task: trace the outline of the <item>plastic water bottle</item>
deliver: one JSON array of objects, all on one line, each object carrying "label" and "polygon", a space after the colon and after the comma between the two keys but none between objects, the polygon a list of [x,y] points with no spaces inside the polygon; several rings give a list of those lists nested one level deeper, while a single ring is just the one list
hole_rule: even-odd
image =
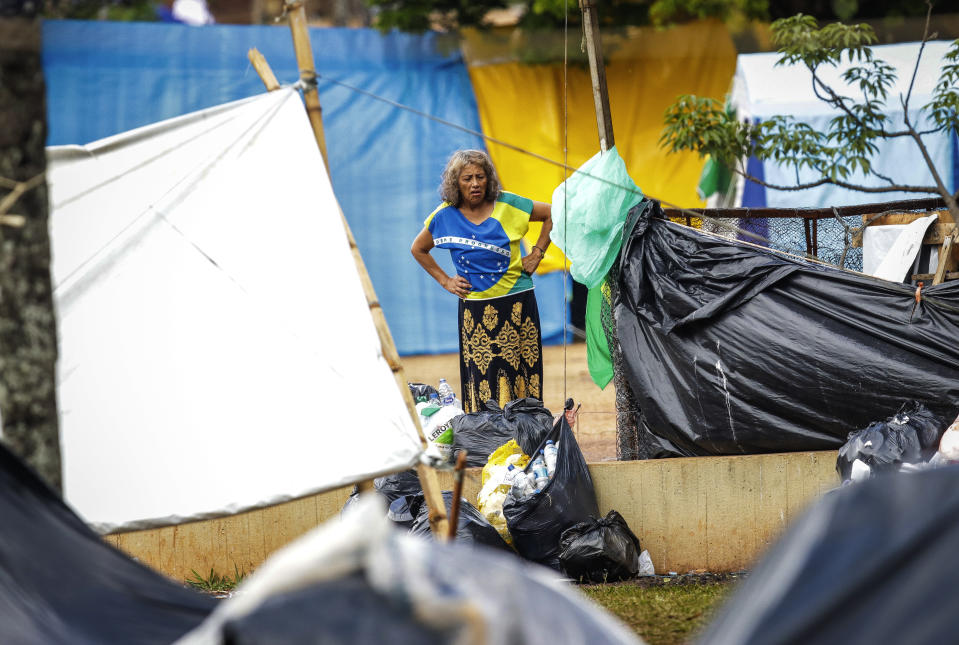
[{"label": "plastic water bottle", "polygon": [[555,472],[556,468],[558,449],[552,440],[547,440],[542,452],[549,476],[551,479]]},{"label": "plastic water bottle", "polygon": [[514,498],[518,499],[522,499],[533,492],[525,473],[510,463],[506,477],[506,481],[511,485],[510,491]]},{"label": "plastic water bottle", "polygon": [[451,386],[447,383],[446,379],[441,378],[439,382],[438,392],[441,405],[445,406],[454,404],[455,400],[455,394]]},{"label": "plastic water bottle", "polygon": [[536,492],[540,492],[545,488],[549,481],[549,476],[545,461],[542,456],[542,450],[541,454],[536,457],[533,463],[533,472],[535,476],[536,488]]}]

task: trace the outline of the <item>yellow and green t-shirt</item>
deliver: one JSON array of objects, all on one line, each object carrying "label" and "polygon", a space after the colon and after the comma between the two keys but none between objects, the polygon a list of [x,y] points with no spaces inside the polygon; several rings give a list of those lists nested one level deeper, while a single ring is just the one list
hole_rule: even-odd
[{"label": "yellow and green t-shirt", "polygon": [[468,280],[473,288],[467,299],[478,300],[494,298],[531,289],[533,285],[531,277],[522,271],[520,241],[527,231],[533,206],[532,200],[503,191],[495,202],[491,215],[479,225],[473,224],[458,209],[447,202],[443,203],[432,212],[424,223],[433,238],[435,247],[449,249],[457,274]]}]

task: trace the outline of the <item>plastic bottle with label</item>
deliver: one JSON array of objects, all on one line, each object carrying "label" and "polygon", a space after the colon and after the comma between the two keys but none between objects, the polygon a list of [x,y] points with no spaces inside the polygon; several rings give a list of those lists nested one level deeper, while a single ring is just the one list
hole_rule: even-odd
[{"label": "plastic bottle with label", "polygon": [[527,479],[529,487],[533,492],[537,492],[536,489],[536,478],[535,474],[531,466],[529,471],[524,473]]},{"label": "plastic bottle with label", "polygon": [[551,479],[555,472],[557,463],[558,449],[552,440],[547,440],[542,452],[549,476]]},{"label": "plastic bottle with label", "polygon": [[441,405],[446,406],[455,404],[455,394],[452,388],[444,378],[441,378],[437,389]]},{"label": "plastic bottle with label", "polygon": [[533,462],[533,472],[535,477],[536,487],[536,493],[540,492],[545,488],[549,481],[549,476],[546,464],[541,452],[541,454],[536,457]]}]

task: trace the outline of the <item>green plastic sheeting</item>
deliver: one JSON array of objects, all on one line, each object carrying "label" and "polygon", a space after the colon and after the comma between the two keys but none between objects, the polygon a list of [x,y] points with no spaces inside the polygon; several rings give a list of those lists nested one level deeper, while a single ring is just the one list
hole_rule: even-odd
[{"label": "green plastic sheeting", "polygon": [[643,195],[626,171],[625,164],[614,146],[608,152],[596,154],[554,190],[552,197],[552,213],[553,227],[550,238],[566,255],[571,262],[570,273],[574,279],[592,289],[602,282],[618,254],[622,241],[622,229],[628,210],[642,199]]},{"label": "green plastic sheeting", "polygon": [[612,380],[614,374],[611,354],[602,321],[602,313],[604,306],[609,309],[610,292],[608,282],[604,280],[597,286],[589,290],[587,299],[586,320],[587,364],[591,378],[596,385],[602,389]]}]

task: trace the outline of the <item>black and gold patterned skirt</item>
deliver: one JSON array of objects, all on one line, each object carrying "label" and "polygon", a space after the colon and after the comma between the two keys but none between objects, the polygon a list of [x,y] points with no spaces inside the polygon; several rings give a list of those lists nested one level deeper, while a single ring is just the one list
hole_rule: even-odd
[{"label": "black and gold patterned skirt", "polygon": [[511,400],[528,397],[542,398],[543,365],[540,323],[534,291],[530,290],[490,300],[459,300],[460,366],[464,412],[473,412],[479,410],[483,402],[492,399],[501,407]]}]

